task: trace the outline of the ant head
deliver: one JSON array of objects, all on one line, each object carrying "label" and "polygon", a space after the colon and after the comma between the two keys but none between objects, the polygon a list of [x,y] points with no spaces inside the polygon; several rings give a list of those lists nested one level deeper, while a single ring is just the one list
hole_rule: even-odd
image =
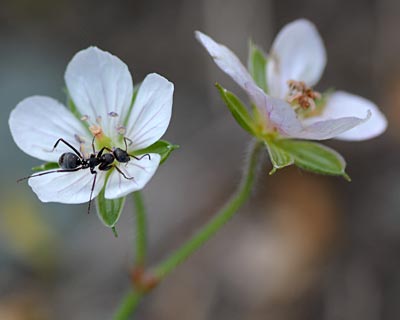
[{"label": "ant head", "polygon": [[130,161],[130,157],[127,151],[123,150],[120,148],[115,148],[113,152],[115,158],[118,162],[125,163]]}]

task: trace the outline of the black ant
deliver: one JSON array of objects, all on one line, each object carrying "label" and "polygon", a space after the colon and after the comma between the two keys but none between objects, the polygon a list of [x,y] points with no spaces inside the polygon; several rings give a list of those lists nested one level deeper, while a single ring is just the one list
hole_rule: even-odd
[{"label": "black ant", "polygon": [[[114,167],[124,178],[130,180],[135,178],[133,177],[128,177],[112,162],[116,161],[121,163],[125,163],[129,162],[131,157],[135,158],[136,160],[140,160],[147,155],[151,159],[149,154],[145,154],[140,157],[128,154],[127,149],[127,139],[132,143],[130,139],[124,137],[124,141],[126,149],[124,150],[120,148],[112,148],[104,147],[98,152],[95,151],[94,142],[95,136],[92,141],[92,147],[93,151],[87,159],[72,145],[62,138],[58,139],[53,147],[53,152],[60,142],[62,142],[75,152],[74,153],[70,152],[63,153],[59,158],[58,163],[61,169],[35,174],[17,180],[17,182],[31,178],[45,175],[53,173],[68,172],[74,172],[85,169],[90,169],[90,173],[94,175],[88,206],[88,213],[90,213],[91,204],[93,192],[95,186],[97,175],[96,167],[101,171],[107,171]],[[111,153],[104,153],[105,150]]]}]

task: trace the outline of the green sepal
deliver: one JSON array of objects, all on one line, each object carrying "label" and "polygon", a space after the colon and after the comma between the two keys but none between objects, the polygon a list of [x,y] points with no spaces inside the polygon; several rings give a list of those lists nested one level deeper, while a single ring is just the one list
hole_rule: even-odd
[{"label": "green sepal", "polygon": [[249,72],[257,85],[267,93],[268,91],[267,81],[266,74],[267,58],[263,51],[250,41],[249,45],[248,68]]},{"label": "green sepal", "polygon": [[59,169],[60,168],[58,163],[54,162],[47,162],[49,163],[45,163],[39,166],[36,166],[32,168],[32,171],[37,172],[49,170],[55,169]]},{"label": "green sepal", "polygon": [[113,229],[114,234],[116,235],[115,225],[119,219],[125,204],[125,197],[114,199],[106,199],[104,196],[105,190],[104,186],[100,193],[96,198],[96,203],[97,213],[100,219],[103,223],[106,226]]},{"label": "green sepal", "polygon": [[138,150],[133,152],[134,153],[132,154],[137,156],[149,153],[155,153],[160,155],[161,157],[160,164],[164,163],[170,155],[172,151],[179,148],[179,145],[175,145],[170,143],[170,142],[163,140],[159,140],[150,146],[146,148]]},{"label": "green sepal", "polygon": [[343,157],[339,153],[332,149],[318,143],[307,141],[283,139],[281,140],[275,140],[269,143],[274,145],[278,149],[282,150],[293,158],[295,165],[305,170],[321,174],[342,176],[349,181],[351,180],[345,171],[346,163]]},{"label": "green sepal", "polygon": [[294,159],[290,154],[286,152],[282,149],[277,146],[272,142],[267,142],[264,144],[266,144],[270,159],[273,166],[272,170],[268,173],[271,175],[275,173],[278,170],[290,165],[294,164]]},{"label": "green sepal", "polygon": [[221,86],[216,82],[216,86],[219,91],[222,98],[228,107],[231,113],[239,125],[245,130],[251,134],[255,136],[254,121],[249,113],[247,109],[237,96],[227,90]]}]

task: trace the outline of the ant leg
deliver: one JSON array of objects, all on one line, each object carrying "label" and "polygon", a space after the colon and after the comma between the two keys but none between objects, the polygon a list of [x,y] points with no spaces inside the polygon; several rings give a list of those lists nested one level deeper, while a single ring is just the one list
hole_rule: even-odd
[{"label": "ant leg", "polygon": [[79,151],[69,143],[62,138],[58,139],[57,141],[53,147],[53,152],[56,147],[57,147],[60,142],[62,142],[68,146],[70,148],[82,159],[83,159],[83,157]]},{"label": "ant leg", "polygon": [[140,160],[147,156],[150,161],[151,159],[151,158],[150,154],[146,153],[148,154],[145,154],[139,157],[129,154],[128,155],[133,158],[137,160]]},{"label": "ant leg", "polygon": [[[111,149],[107,147],[103,147],[98,153],[98,155],[97,153],[98,157],[100,157],[104,151],[105,150],[110,151],[108,152],[113,152],[112,149]],[[95,140],[95,135],[92,140],[92,146],[93,154],[96,154],[94,142]]]},{"label": "ant leg", "polygon": [[24,180],[26,180],[30,178],[37,177],[53,173],[66,172],[74,172],[78,171],[82,169],[82,167],[77,167],[79,168],[69,169],[64,169],[54,170],[52,171],[35,174],[33,174],[29,176],[18,179],[17,182],[18,183]]},{"label": "ant leg", "polygon": [[113,150],[111,148],[107,147],[103,147],[97,154],[97,158],[100,158],[104,151],[105,150],[110,151],[108,152],[113,153]]},{"label": "ant leg", "polygon": [[129,145],[130,145],[134,142],[132,140],[126,137],[124,137],[125,151],[127,151],[127,141],[129,141]]},{"label": "ant leg", "polygon": [[92,146],[93,154],[97,153],[95,151],[94,141],[95,143],[95,137],[96,137],[94,134],[92,141]]},{"label": "ant leg", "polygon": [[109,151],[112,155],[113,154],[113,150],[108,147],[104,147],[97,153],[96,158],[100,161],[100,165],[99,169],[101,170],[105,170],[101,168],[104,164],[103,162],[102,164],[102,158],[101,160],[104,150],[105,150]]},{"label": "ant leg", "polygon": [[134,179],[134,177],[127,177],[118,167],[114,165],[113,167],[122,175],[125,179],[130,180]]},{"label": "ant leg", "polygon": [[90,213],[92,198],[93,193],[96,181],[97,176],[97,172],[96,171],[90,172],[95,175],[94,176],[94,177],[91,189],[90,197],[89,200],[88,209],[87,213],[89,214]]}]

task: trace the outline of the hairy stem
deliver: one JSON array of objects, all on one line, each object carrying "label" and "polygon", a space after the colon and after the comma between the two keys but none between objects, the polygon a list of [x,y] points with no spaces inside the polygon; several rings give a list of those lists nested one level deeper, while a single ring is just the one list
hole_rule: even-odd
[{"label": "hairy stem", "polygon": [[203,227],[195,233],[193,237],[179,248],[168,258],[162,262],[154,269],[152,274],[157,279],[161,280],[164,278],[180,264],[188,258],[218,231],[222,227],[228,222],[241,206],[248,198],[251,193],[252,187],[255,179],[259,153],[262,145],[257,141],[253,145],[248,157],[245,170],[243,174],[241,183],[237,190],[231,198],[219,212]]},{"label": "hairy stem", "polygon": [[137,307],[144,293],[139,291],[133,291],[131,292],[130,292],[125,296],[113,318],[115,320],[124,320],[129,319],[133,312]]},{"label": "hairy stem", "polygon": [[[225,205],[206,225],[196,232],[192,238],[190,239],[174,252],[165,260],[146,274],[140,274],[142,282],[136,285],[136,289],[126,295],[113,320],[127,320],[134,311],[143,296],[154,288],[156,284],[161,281],[179,265],[192,255],[196,251],[220,229],[228,222],[249,197],[255,180],[259,155],[262,148],[262,143],[257,141],[252,144],[247,160],[245,169],[242,176],[242,180],[238,188],[229,201]],[[135,205],[142,204],[140,199]],[[144,212],[137,209],[137,212]],[[137,256],[137,261],[140,261]]]},{"label": "hairy stem", "polygon": [[136,237],[135,241],[136,245],[135,258],[135,267],[144,267],[146,262],[147,242],[147,229],[146,212],[142,195],[139,191],[133,193],[134,204],[135,206],[136,230]]}]

